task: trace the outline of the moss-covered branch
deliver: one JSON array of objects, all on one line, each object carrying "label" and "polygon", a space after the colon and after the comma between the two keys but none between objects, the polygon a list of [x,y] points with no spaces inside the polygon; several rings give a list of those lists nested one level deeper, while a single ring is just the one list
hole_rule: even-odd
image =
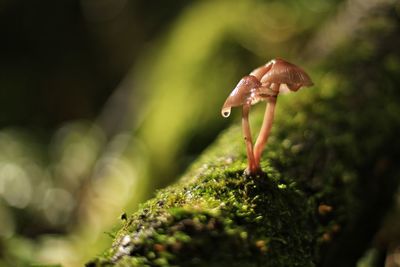
[{"label": "moss-covered branch", "polygon": [[[242,174],[246,164],[244,147],[239,126],[234,126],[226,131],[201,157],[177,183],[158,192],[155,198],[144,204],[139,211],[131,216],[117,235],[111,249],[87,265],[92,266],[261,266],[352,266],[365,250],[391,200],[399,181],[400,169],[395,163],[400,156],[398,136],[400,127],[400,52],[397,45],[400,41],[399,19],[398,14],[390,8],[385,8],[372,15],[366,26],[352,42],[339,49],[321,64],[312,75],[317,85],[313,88],[278,99],[277,116],[262,164],[266,175],[248,178]],[[258,111],[253,125],[259,125],[262,113]]]}]

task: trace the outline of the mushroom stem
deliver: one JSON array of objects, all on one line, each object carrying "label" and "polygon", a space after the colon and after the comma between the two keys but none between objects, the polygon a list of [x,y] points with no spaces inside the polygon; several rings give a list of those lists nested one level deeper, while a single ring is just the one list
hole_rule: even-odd
[{"label": "mushroom stem", "polygon": [[253,149],[252,139],[251,135],[251,131],[249,123],[249,116],[250,104],[244,104],[242,110],[242,124],[244,139],[246,144],[246,148],[248,161],[248,166],[246,170],[245,169],[245,173],[249,174],[253,174],[257,172],[256,163],[254,158]]},{"label": "mushroom stem", "polygon": [[254,158],[256,166],[256,169],[261,169],[260,165],[260,161],[263,150],[265,145],[267,141],[271,130],[274,117],[274,114],[276,102],[276,97],[269,97],[267,102],[266,107],[265,113],[262,126],[254,147]]}]

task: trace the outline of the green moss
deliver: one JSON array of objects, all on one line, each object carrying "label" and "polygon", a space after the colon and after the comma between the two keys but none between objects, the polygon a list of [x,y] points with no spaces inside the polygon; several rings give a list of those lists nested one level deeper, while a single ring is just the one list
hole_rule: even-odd
[{"label": "green moss", "polygon": [[[284,168],[298,164],[293,158],[293,153],[300,153],[293,150],[293,146],[298,146],[301,141],[305,147],[302,152],[308,159],[301,159],[307,162],[319,153],[301,137],[304,127],[301,122],[294,126],[281,127],[285,132],[275,130],[269,146],[275,153],[268,153],[262,164],[267,174],[251,178],[242,174],[246,163],[240,128],[235,126],[224,133],[214,146],[209,149],[178,183],[158,192],[156,197],[143,205],[137,213],[130,217],[124,227],[119,233],[113,248],[102,258],[96,260],[99,265],[115,264],[119,266],[202,266],[206,265],[217,266],[257,266],[265,262],[270,266],[314,266],[315,254],[315,244],[327,227],[317,221],[316,211],[319,200],[326,193],[308,194],[298,178],[310,173],[310,164],[298,165],[296,174],[284,172]],[[277,118],[277,125],[293,123],[286,118],[292,114],[287,113]],[[287,127],[295,127],[297,134],[292,135],[302,140],[288,139]],[[278,134],[285,135],[285,145],[281,147],[277,138]]]},{"label": "green moss", "polygon": [[[298,264],[292,266],[307,266],[312,265],[311,258],[312,245],[314,238],[311,227],[307,222],[313,221],[308,214],[302,211],[308,199],[303,195],[296,193],[294,187],[283,190],[279,188],[277,183],[265,177],[250,178],[242,175],[243,169],[237,170],[231,170],[229,165],[221,163],[225,167],[225,171],[217,175],[212,172],[207,175],[201,175],[195,180],[187,179],[187,182],[175,185],[159,192],[156,198],[145,204],[138,213],[131,217],[117,239],[124,240],[124,236],[130,236],[128,244],[116,243],[116,247],[109,252],[113,260],[98,261],[103,264],[117,262],[117,266],[141,266],[146,263],[150,266],[173,266],[177,264],[184,266],[203,266],[205,257],[216,265],[229,264],[235,266],[255,266],[254,263],[249,264],[255,256],[258,262],[269,261],[276,266],[280,266],[283,254]],[[142,260],[138,260],[127,255],[139,256]],[[286,210],[288,206],[294,207],[291,211]],[[219,169],[221,165],[213,167]]]},{"label": "green moss", "polygon": [[[390,49],[391,42],[383,41],[389,38],[400,38],[398,20],[392,20],[390,30],[368,32],[368,37],[381,42],[373,42],[360,38],[336,51],[334,62],[321,65],[314,81],[317,86],[279,99],[276,121],[262,163],[264,175],[253,177],[242,175],[247,163],[240,128],[235,125],[223,133],[213,146],[209,148],[177,183],[158,192],[156,197],[146,203],[129,218],[118,234],[111,249],[90,264],[95,266],[314,266],[323,262],[330,266],[338,262],[337,256],[342,255],[343,262],[354,263],[372,236],[380,220],[371,217],[371,211],[383,213],[398,182],[399,167],[395,164],[400,148],[395,129],[400,129],[400,110],[399,77],[392,74],[395,64],[390,62],[400,62],[399,49]],[[333,210],[324,214],[316,212],[320,204],[328,204]],[[381,62],[377,58],[391,50],[390,61]],[[347,58],[349,47],[364,49]],[[262,119],[262,111],[254,119],[254,124],[258,126]],[[358,227],[364,220],[368,220],[368,227]],[[365,50],[368,46],[368,58]]]}]

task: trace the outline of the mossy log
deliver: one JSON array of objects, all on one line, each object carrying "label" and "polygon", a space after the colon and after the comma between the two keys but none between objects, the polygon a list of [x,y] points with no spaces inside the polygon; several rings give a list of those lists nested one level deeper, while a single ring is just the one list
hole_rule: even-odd
[{"label": "mossy log", "polygon": [[[330,266],[354,266],[358,258],[365,252],[387,209],[390,205],[399,181],[400,167],[397,162],[400,157],[399,135],[400,125],[400,52],[397,46],[400,42],[399,18],[393,7],[375,11],[359,34],[343,45],[316,67],[312,75],[316,86],[277,100],[277,114],[272,133],[262,160],[263,175],[249,177],[242,174],[246,163],[245,151],[240,127],[236,125],[225,131],[215,143],[200,157],[177,183],[162,190],[130,217],[118,232],[112,246],[105,254],[90,262],[88,266]],[[254,125],[260,125],[262,113],[259,109],[253,119]]]}]

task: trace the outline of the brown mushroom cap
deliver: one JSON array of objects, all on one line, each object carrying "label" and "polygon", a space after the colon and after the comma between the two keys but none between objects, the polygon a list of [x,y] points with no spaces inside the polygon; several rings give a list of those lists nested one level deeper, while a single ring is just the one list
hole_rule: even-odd
[{"label": "brown mushroom cap", "polygon": [[272,62],[270,60],[270,62],[255,69],[249,74],[253,76],[254,76],[259,80],[261,80],[264,75],[270,70],[272,66]]},{"label": "brown mushroom cap", "polygon": [[[286,87],[292,91],[297,91],[300,87],[305,86],[312,86],[313,83],[307,73],[299,67],[286,61],[282,59],[274,59],[269,62],[264,66],[270,69],[265,73],[261,79],[261,84],[270,83],[268,84],[276,83]],[[271,67],[269,68],[269,64]]]},{"label": "brown mushroom cap", "polygon": [[255,92],[261,85],[260,81],[256,77],[249,75],[242,78],[226,100],[222,108],[221,113],[223,117],[227,117],[230,115],[232,107],[240,106],[247,103],[254,104],[260,100],[254,98]]}]

